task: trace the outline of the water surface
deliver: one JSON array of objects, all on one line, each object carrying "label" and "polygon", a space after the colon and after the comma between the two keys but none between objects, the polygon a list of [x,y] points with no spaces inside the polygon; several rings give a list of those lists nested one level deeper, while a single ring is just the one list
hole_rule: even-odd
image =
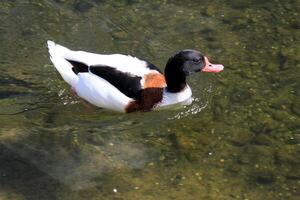
[{"label": "water surface", "polygon": [[[286,199],[297,200],[300,195],[300,117],[299,96],[300,92],[299,41],[299,1],[270,1],[247,0],[229,1],[222,0],[208,1],[162,1],[126,0],[114,2],[103,0],[54,0],[44,1],[24,0],[0,1],[0,196],[0,200],[81,199],[146,199],[183,199],[187,200],[204,199]],[[207,55],[212,62],[225,64],[225,71],[219,74],[199,74],[189,77],[188,81],[193,90],[193,104],[182,108],[143,113],[121,114],[88,105],[70,94],[70,89],[55,70],[48,57],[45,41],[50,39],[71,48],[101,53],[119,53],[130,54],[149,60],[163,70],[167,58],[178,50],[187,48],[199,50]]]}]

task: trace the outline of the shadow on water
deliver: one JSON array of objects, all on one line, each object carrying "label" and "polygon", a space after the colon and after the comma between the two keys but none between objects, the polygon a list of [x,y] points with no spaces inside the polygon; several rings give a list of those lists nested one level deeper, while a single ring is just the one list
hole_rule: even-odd
[{"label": "shadow on water", "polygon": [[[0,170],[1,176],[0,181],[1,189],[0,196],[6,196],[3,192],[7,193],[7,198],[14,199],[19,199],[17,198],[26,199],[58,199],[58,194],[65,186],[45,172],[42,171],[34,165],[27,160],[20,156],[20,154],[13,151],[2,144],[0,144],[0,163],[1,161]],[[35,192],[39,190],[41,192]]]},{"label": "shadow on water", "polygon": [[63,198],[67,199],[80,198],[95,198],[100,192],[102,196],[112,197],[114,188],[124,192],[129,189],[128,181],[123,174],[131,174],[133,170],[137,173],[149,162],[145,147],[138,143],[134,143],[122,136],[115,137],[111,134],[112,128],[106,127],[110,131],[106,133],[104,125],[100,130],[97,128],[91,129],[80,133],[80,130],[65,126],[60,128],[52,129],[43,128],[35,130],[31,128],[31,132],[22,131],[17,129],[3,130],[0,136],[0,155],[1,192],[5,191],[4,196],[11,196],[18,195],[15,197],[23,196],[27,199],[58,199]]},{"label": "shadow on water", "polygon": [[16,90],[16,87],[31,88],[31,86],[32,84],[23,80],[19,79],[16,78],[9,75],[1,74],[0,77],[0,83],[2,87],[2,89],[0,89],[0,99],[8,98],[16,96],[20,96],[19,97],[23,96],[27,94],[26,92]]}]

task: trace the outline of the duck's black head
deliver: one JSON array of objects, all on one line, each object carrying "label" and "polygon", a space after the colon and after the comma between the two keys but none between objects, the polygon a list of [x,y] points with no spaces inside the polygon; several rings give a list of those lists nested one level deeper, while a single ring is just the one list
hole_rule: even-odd
[{"label": "duck's black head", "polygon": [[209,59],[199,52],[194,50],[192,50],[186,49],[188,50],[183,50],[170,57],[166,65],[165,72],[165,76],[167,84],[167,88],[169,92],[178,92],[185,88],[186,84],[186,76],[187,76],[196,72],[215,72],[215,73],[219,72],[223,70],[223,65],[220,65],[212,64],[207,60]]}]

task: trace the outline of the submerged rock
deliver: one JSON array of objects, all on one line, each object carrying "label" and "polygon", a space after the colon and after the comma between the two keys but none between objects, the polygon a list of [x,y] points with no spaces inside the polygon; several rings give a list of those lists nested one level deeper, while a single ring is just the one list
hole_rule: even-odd
[{"label": "submerged rock", "polygon": [[74,9],[77,11],[82,12],[86,12],[90,10],[93,6],[94,5],[89,2],[90,1],[82,0],[77,0],[74,4]]},{"label": "submerged rock", "polygon": [[228,2],[231,7],[237,9],[244,9],[250,6],[251,4],[251,2],[249,1],[240,0],[236,0],[234,1],[230,1]]},{"label": "submerged rock", "polygon": [[54,0],[55,2],[60,3],[64,3],[68,0]]},{"label": "submerged rock", "polygon": [[248,89],[244,88],[237,87],[233,90],[232,91],[230,95],[230,100],[235,103],[243,103],[251,99],[251,94],[250,94]]},{"label": "submerged rock", "polygon": [[254,171],[253,176],[254,176],[257,183],[264,184],[270,184],[274,182],[275,180],[275,174],[273,170],[271,169],[258,169]]},{"label": "submerged rock", "polygon": [[291,107],[292,112],[297,115],[300,116],[300,103],[298,103],[294,102]]},{"label": "submerged rock", "polygon": [[286,175],[287,180],[288,179],[293,180],[300,180],[300,170],[296,169],[292,170]]},{"label": "submerged rock", "polygon": [[256,136],[253,141],[255,144],[260,145],[264,145],[269,146],[273,144],[273,142],[270,136],[261,134],[257,136]]},{"label": "submerged rock", "polygon": [[[284,165],[286,166],[291,165],[293,166],[300,165],[299,154],[300,152],[292,151],[288,148],[282,147],[276,151],[275,158],[278,165]],[[286,147],[288,147],[287,145]]]},{"label": "submerged rock", "polygon": [[243,146],[251,141],[253,137],[253,134],[248,131],[249,130],[237,129],[236,128],[232,130],[229,141],[234,145],[237,146]]},{"label": "submerged rock", "polygon": [[100,4],[100,3],[104,3],[106,1],[104,0],[93,0],[94,2]]},{"label": "submerged rock", "polygon": [[271,134],[278,126],[278,122],[270,118],[265,118],[267,119],[257,120],[249,129],[258,135],[263,134]]}]

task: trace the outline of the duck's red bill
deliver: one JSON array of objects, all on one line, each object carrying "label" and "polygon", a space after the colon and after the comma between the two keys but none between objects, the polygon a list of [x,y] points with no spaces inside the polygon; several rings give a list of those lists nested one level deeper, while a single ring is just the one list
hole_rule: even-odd
[{"label": "duck's red bill", "polygon": [[224,68],[225,67],[221,64],[214,64],[210,63],[207,57],[205,57],[205,60],[206,64],[202,70],[200,71],[205,72],[209,72],[216,73],[221,72]]}]

